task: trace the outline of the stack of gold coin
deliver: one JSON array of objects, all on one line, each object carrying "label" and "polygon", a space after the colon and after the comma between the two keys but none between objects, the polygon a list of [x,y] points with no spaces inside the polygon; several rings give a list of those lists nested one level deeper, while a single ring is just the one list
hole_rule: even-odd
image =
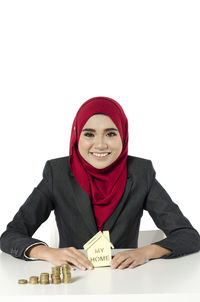
[{"label": "stack of gold coin", "polygon": [[60,266],[54,266],[56,267],[52,267],[52,274],[55,275],[59,275],[60,277]]},{"label": "stack of gold coin", "polygon": [[71,283],[71,274],[70,267],[68,263],[64,264],[62,264],[63,281],[64,284]]},{"label": "stack of gold coin", "polygon": [[18,279],[18,284],[27,284],[28,283],[26,279],[20,279],[19,281]]},{"label": "stack of gold coin", "polygon": [[40,284],[49,284],[49,273],[41,273],[40,276]]},{"label": "stack of gold coin", "polygon": [[59,284],[61,283],[60,272],[60,266],[56,266],[58,267],[52,267],[52,275],[51,273],[52,283],[55,284]]},{"label": "stack of gold coin", "polygon": [[60,276],[52,275],[52,284],[60,284],[61,282],[61,280]]},{"label": "stack of gold coin", "polygon": [[29,284],[38,284],[38,277],[36,276],[31,276],[29,279]]}]

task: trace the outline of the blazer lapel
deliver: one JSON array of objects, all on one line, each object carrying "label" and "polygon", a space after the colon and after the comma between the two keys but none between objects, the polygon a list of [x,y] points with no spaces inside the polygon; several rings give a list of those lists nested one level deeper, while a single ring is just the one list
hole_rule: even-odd
[{"label": "blazer lapel", "polygon": [[75,201],[78,209],[84,220],[92,235],[92,236],[96,234],[98,231],[92,207],[90,199],[88,195],[82,188],[78,182],[76,180],[72,173],[70,173],[72,182],[73,192]]},{"label": "blazer lapel", "polygon": [[[76,180],[72,173],[70,173],[72,182],[73,192],[75,201],[78,209],[84,220],[92,235],[95,235],[98,231],[90,199],[87,193],[84,191],[80,185]],[[111,215],[106,221],[104,224],[103,230],[109,230],[112,228],[124,206],[127,199],[127,197],[133,184],[133,180],[128,176],[127,175],[127,180],[124,193],[123,193],[122,197]]]},{"label": "blazer lapel", "polygon": [[133,182],[132,180],[128,175],[127,178],[125,189],[121,199],[120,200],[117,205],[110,217],[108,218],[104,224],[103,230],[111,230],[111,229],[115,223],[122,210],[124,206],[131,188],[133,184]]}]

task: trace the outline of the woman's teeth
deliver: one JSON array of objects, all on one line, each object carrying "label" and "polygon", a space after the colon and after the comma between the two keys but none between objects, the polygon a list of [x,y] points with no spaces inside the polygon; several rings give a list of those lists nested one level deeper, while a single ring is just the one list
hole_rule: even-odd
[{"label": "woman's teeth", "polygon": [[99,153],[91,153],[94,155],[98,157],[103,157],[109,154],[110,153],[97,154]]}]

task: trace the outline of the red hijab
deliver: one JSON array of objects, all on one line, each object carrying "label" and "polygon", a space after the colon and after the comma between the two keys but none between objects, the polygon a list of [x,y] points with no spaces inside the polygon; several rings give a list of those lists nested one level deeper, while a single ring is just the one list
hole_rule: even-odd
[{"label": "red hijab", "polygon": [[[117,205],[122,196],[125,189],[127,174],[128,137],[128,121],[122,107],[113,99],[106,97],[95,97],[82,104],[77,113],[73,122],[71,134],[69,153],[69,162],[72,173],[84,191],[88,194],[92,204],[98,230],[102,230],[104,223],[112,213]],[[85,124],[90,117],[98,113],[103,113],[110,117],[118,129],[121,137],[123,146],[122,151],[118,158],[110,165],[102,169],[98,169],[86,162],[79,152],[78,147],[78,143],[81,132]]]}]

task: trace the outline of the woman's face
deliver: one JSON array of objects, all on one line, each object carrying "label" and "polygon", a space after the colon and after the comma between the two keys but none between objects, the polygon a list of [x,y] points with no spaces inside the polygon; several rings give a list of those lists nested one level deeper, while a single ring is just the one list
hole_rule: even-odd
[{"label": "woman's face", "polygon": [[87,162],[96,168],[99,169],[105,168],[115,161],[121,153],[122,149],[122,142],[120,134],[116,126],[111,119],[111,118],[106,115],[100,114],[96,114],[89,118],[84,126],[80,135],[78,146],[79,151],[83,158]]}]

